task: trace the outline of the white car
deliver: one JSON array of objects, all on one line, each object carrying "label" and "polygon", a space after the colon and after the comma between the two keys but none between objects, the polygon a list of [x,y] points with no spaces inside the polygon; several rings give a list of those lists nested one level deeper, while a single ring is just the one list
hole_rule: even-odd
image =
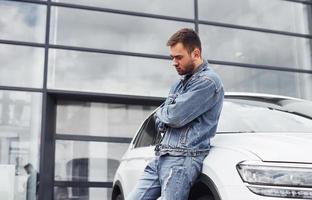
[{"label": "white car", "polygon": [[[294,98],[260,94],[236,93],[230,93],[225,96],[224,104],[219,123],[217,134],[211,141],[211,149],[203,164],[202,172],[190,193],[189,199],[196,200],[202,199],[213,200],[267,200],[312,199],[312,102]],[[154,156],[154,147],[158,140],[152,114],[144,122],[132,141],[128,149],[123,157],[115,175],[113,186],[112,200],[124,200],[135,185],[147,164]]]}]

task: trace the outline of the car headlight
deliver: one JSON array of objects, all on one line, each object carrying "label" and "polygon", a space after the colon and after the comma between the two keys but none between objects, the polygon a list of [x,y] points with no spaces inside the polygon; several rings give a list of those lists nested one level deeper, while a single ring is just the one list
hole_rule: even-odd
[{"label": "car headlight", "polygon": [[248,188],[253,192],[260,195],[269,196],[281,197],[302,198],[306,198],[312,199],[312,165],[308,164],[301,164],[279,163],[264,162],[254,161],[245,161],[237,164],[237,169],[242,179],[247,185]]}]

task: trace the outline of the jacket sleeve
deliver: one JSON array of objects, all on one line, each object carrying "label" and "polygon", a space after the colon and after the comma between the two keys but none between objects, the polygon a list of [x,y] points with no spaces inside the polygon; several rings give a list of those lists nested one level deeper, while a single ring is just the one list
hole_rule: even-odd
[{"label": "jacket sleeve", "polygon": [[158,134],[166,131],[166,124],[165,124],[161,121],[160,120],[157,116],[155,112],[154,116],[155,124],[155,128]]},{"label": "jacket sleeve", "polygon": [[190,85],[188,90],[184,93],[176,96],[175,100],[170,104],[166,104],[159,108],[156,112],[156,117],[162,122],[171,127],[178,128],[183,126],[192,121],[199,116],[213,107],[218,99],[216,93],[218,92],[217,89],[216,84],[212,81],[208,79],[201,77],[196,80]]},{"label": "jacket sleeve", "polygon": [[[162,121],[159,121],[161,120],[157,117],[156,112],[155,112],[153,116],[154,118],[155,124],[155,128],[157,132],[157,133],[164,132],[165,132],[166,126]],[[161,104],[157,109],[158,110],[164,106],[165,102]]]}]

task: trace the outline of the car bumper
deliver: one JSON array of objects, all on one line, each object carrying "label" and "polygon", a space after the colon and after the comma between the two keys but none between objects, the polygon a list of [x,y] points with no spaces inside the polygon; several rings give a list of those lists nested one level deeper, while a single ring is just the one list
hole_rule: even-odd
[{"label": "car bumper", "polygon": [[252,192],[245,186],[244,187],[240,186],[226,186],[218,188],[218,191],[221,198],[221,200],[298,200],[298,198],[287,198],[273,197],[269,197],[256,194]]}]

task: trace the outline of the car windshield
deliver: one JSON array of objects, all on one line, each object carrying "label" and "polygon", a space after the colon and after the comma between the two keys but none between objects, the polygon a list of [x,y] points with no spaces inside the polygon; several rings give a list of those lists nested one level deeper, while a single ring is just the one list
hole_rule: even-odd
[{"label": "car windshield", "polygon": [[236,99],[226,99],[224,102],[223,109],[221,114],[217,132],[220,133],[241,133],[264,132],[295,132],[312,133],[312,103],[307,101],[291,100],[280,100],[273,103],[271,102]]}]

